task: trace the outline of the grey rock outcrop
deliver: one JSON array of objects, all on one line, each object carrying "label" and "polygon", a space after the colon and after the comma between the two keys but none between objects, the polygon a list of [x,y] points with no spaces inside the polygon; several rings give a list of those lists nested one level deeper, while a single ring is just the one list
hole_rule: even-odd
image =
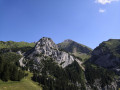
[{"label": "grey rock outcrop", "polygon": [[16,53],[22,56],[23,55],[21,51],[17,51]]},{"label": "grey rock outcrop", "polygon": [[81,65],[82,62],[78,59],[67,53],[63,51],[61,51],[59,50],[57,45],[49,38],[45,37],[42,38],[37,42],[35,48],[34,46],[34,50],[26,57],[30,57],[29,58],[34,60],[35,62],[40,63],[43,58],[44,60],[45,55],[46,56],[52,57],[55,61],[56,62],[63,67],[63,68],[67,66],[73,62],[75,60]]},{"label": "grey rock outcrop", "polygon": [[19,61],[21,67],[24,67],[25,65],[23,62],[24,58],[23,56]]},{"label": "grey rock outcrop", "polygon": [[103,87],[102,88],[101,81],[100,79],[96,79],[93,85],[94,86],[95,86],[97,90],[117,90],[117,85],[116,81],[111,83],[112,84],[107,85]]},{"label": "grey rock outcrop", "polygon": [[[101,79],[95,79],[94,84],[93,82],[92,87],[88,84],[86,84],[86,90],[114,90],[118,90],[118,82],[115,80],[109,84],[104,86],[102,86]],[[94,86],[94,89],[93,88]]]}]

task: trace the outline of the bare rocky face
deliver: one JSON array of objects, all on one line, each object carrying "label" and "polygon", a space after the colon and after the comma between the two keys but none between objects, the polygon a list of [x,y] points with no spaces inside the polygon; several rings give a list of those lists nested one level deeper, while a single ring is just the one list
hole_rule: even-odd
[{"label": "bare rocky face", "polygon": [[[33,51],[28,57],[31,59],[34,59],[34,61],[40,63],[40,59],[41,60],[45,58],[43,56],[48,56],[52,57],[55,61],[56,62],[64,68],[65,67],[72,63],[74,60],[78,61],[78,62],[81,66],[82,61],[81,63],[80,60],[79,60],[67,53],[63,51],[61,51],[59,50],[57,45],[49,38],[45,37],[44,37],[40,39],[37,43],[34,50]],[[37,55],[42,55],[42,56],[35,56]],[[62,66],[61,64],[62,62]]]}]

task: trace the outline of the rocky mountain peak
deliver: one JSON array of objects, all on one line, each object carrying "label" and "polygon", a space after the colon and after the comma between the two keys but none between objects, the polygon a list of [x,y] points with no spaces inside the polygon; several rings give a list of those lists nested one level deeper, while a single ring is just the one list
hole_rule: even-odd
[{"label": "rocky mountain peak", "polygon": [[37,49],[41,47],[48,48],[53,49],[51,48],[58,49],[57,45],[53,42],[51,38],[45,37],[44,37],[40,39],[37,43],[35,47]]},{"label": "rocky mountain peak", "polygon": [[36,45],[32,51],[33,52],[29,52],[31,53],[26,57],[28,57],[32,60],[33,60],[38,63],[42,62],[40,61],[46,58],[45,57],[45,56],[50,57],[54,60],[56,61],[54,62],[56,62],[64,68],[65,67],[72,63],[74,61],[76,61],[81,65],[82,62],[68,53],[64,52],[65,51],[60,51],[57,46],[52,40],[52,39],[45,37],[41,38],[36,44]]},{"label": "rocky mountain peak", "polygon": [[73,42],[73,40],[69,39],[67,39],[62,42],[66,43]]}]

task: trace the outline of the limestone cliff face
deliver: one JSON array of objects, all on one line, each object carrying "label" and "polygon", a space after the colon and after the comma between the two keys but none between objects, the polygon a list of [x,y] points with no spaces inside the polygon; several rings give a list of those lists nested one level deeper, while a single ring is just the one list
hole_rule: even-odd
[{"label": "limestone cliff face", "polygon": [[97,89],[98,90],[117,90],[117,82],[115,82],[115,81],[110,84],[103,87],[102,88],[100,79],[96,79],[94,83],[94,85]]},{"label": "limestone cliff face", "polygon": [[52,57],[55,61],[56,62],[64,68],[65,67],[70,64],[75,60],[81,65],[82,62],[76,58],[67,53],[63,51],[61,51],[59,50],[57,45],[49,38],[45,37],[41,38],[36,44],[36,45],[33,50],[27,57],[29,57],[29,58],[34,60],[35,62],[40,63],[43,58],[44,60],[45,55],[46,56]]}]

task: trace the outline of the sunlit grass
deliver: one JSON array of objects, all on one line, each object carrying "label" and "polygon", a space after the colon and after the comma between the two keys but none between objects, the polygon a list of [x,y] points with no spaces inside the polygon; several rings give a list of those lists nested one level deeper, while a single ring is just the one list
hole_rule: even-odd
[{"label": "sunlit grass", "polygon": [[28,75],[28,76],[23,79],[19,82],[20,81],[12,81],[4,82],[0,80],[0,90],[42,90],[42,89],[38,84],[38,83],[32,81],[31,78],[33,75],[32,73],[28,72],[27,71]]}]

